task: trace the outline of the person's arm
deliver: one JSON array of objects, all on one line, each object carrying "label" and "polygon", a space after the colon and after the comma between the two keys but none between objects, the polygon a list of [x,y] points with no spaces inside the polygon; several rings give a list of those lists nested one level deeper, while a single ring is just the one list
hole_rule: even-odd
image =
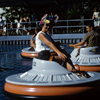
[{"label": "person's arm", "polygon": [[87,43],[87,41],[90,35],[90,34],[87,33],[84,37],[82,41],[74,45],[72,44],[69,45],[70,47],[79,48],[80,45],[81,47],[84,43],[86,47]]},{"label": "person's arm", "polygon": [[81,46],[86,42],[82,41],[80,42],[74,45],[76,46],[74,47]]},{"label": "person's arm", "polygon": [[32,47],[33,45],[33,48],[36,48],[35,41],[34,39],[31,44]]},{"label": "person's arm", "polygon": [[33,38],[37,35],[35,34],[34,34],[31,39],[32,42],[33,40]]},{"label": "person's arm", "polygon": [[85,42],[84,46],[86,47],[87,46],[87,42]]},{"label": "person's arm", "polygon": [[20,28],[22,26],[19,22],[18,25],[19,23],[18,28]]},{"label": "person's arm", "polygon": [[59,17],[56,13],[55,17],[56,15],[55,23],[57,23],[57,22],[59,18]]},{"label": "person's arm", "polygon": [[73,45],[73,44],[68,45],[71,47],[78,48],[76,47],[81,46],[86,42],[82,41],[78,43]]},{"label": "person's arm", "polygon": [[96,18],[95,17],[93,12],[93,14],[92,19]]},{"label": "person's arm", "polygon": [[39,35],[39,39],[42,41],[54,51],[55,51],[62,60],[66,60],[64,59],[67,58],[67,56],[59,51],[54,44],[47,39],[43,33],[40,33]]},{"label": "person's arm", "polygon": [[96,15],[95,17],[94,13],[92,19],[96,19]]},{"label": "person's arm", "polygon": [[32,39],[37,35],[35,34],[34,34],[31,39],[31,47],[32,45],[34,49],[35,47],[36,49],[35,40]]}]

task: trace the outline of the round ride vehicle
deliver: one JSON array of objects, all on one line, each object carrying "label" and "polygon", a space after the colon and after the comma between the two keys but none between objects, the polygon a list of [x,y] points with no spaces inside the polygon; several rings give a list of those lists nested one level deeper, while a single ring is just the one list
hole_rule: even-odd
[{"label": "round ride vehicle", "polygon": [[76,58],[75,56],[77,55],[78,49],[79,48],[74,49],[71,54],[71,59],[76,69],[82,71],[93,71],[100,72],[100,47],[96,46],[94,47],[92,47],[80,48],[79,54]]},{"label": "round ride vehicle", "polygon": [[[38,56],[38,52],[35,51],[33,47],[28,47],[23,49],[22,48],[21,56],[27,58],[39,57]],[[48,50],[51,52],[51,55],[56,55],[56,53],[48,47],[45,49]],[[62,50],[63,49],[66,47],[60,46]]]},{"label": "round ride vehicle", "polygon": [[51,99],[64,98],[62,97],[67,98],[67,96],[88,94],[89,93],[93,91],[94,92],[99,88],[98,84],[100,81],[100,73],[96,72],[88,72],[86,73],[90,76],[88,78],[80,77],[82,76],[77,76],[76,74],[69,71],[61,65],[57,63],[54,61],[41,60],[36,58],[33,58],[32,65],[32,69],[24,73],[21,73],[9,76],[6,78],[6,82],[4,86],[3,93],[7,96],[11,98],[20,99],[40,99],[47,99],[45,100]]}]

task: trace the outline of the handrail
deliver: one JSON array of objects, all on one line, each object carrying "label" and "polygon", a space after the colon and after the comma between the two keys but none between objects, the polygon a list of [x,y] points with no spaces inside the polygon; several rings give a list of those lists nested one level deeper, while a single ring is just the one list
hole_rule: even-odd
[{"label": "handrail", "polygon": [[[66,30],[65,34],[69,34],[70,32],[69,31],[70,29],[68,28],[81,28],[82,31],[81,34],[83,33],[84,35],[85,30],[84,29],[86,25],[84,24],[86,20],[87,21],[91,21],[94,19],[74,19],[72,20],[58,20],[58,22],[53,26],[52,31],[52,35],[55,34],[54,31],[54,29],[59,29],[64,28]],[[22,28],[18,28],[21,30],[22,34],[22,37],[24,35],[23,30],[26,29],[33,30],[36,28],[34,27],[39,27],[39,22],[41,21],[33,21],[35,22],[21,22],[22,26]],[[6,30],[5,28],[7,36],[9,36],[9,31],[11,30],[15,30],[16,31],[17,27],[16,27],[15,27],[12,29],[9,28],[9,26],[11,23],[7,23],[5,24],[6,28]],[[69,22],[81,22],[81,25],[70,25]],[[27,23],[29,26],[25,28],[24,29],[24,24],[26,24]],[[12,24],[12,25],[16,24],[16,26],[17,26],[17,23],[13,23]],[[35,24],[33,27],[32,24]],[[62,32],[59,33],[62,34]],[[80,34],[79,31],[78,34]],[[59,24],[60,22],[60,26]],[[64,26],[63,24],[64,22]],[[2,30],[1,28],[0,30]],[[4,29],[3,28],[3,30],[4,30]],[[18,33],[16,33],[16,34],[17,34]]]}]

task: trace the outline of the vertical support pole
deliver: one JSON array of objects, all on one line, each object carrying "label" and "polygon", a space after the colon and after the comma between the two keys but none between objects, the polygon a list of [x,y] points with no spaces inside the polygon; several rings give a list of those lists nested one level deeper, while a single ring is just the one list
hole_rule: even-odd
[{"label": "vertical support pole", "polygon": [[83,28],[83,35],[84,33],[84,19],[82,19],[82,22],[83,26],[82,24]]},{"label": "vertical support pole", "polygon": [[67,21],[67,35],[68,33],[68,19]]},{"label": "vertical support pole", "polygon": [[7,24],[7,30],[6,28],[7,32],[7,36],[9,36],[8,29],[8,22]]},{"label": "vertical support pole", "polygon": [[23,35],[23,21],[22,23],[22,37]]}]

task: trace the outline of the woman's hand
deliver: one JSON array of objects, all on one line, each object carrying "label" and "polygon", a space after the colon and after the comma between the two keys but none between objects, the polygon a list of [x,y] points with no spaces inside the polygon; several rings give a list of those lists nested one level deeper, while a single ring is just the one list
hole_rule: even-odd
[{"label": "woman's hand", "polygon": [[66,61],[64,60],[68,57],[66,55],[60,52],[59,54],[58,52],[58,56],[59,56],[61,60]]}]

